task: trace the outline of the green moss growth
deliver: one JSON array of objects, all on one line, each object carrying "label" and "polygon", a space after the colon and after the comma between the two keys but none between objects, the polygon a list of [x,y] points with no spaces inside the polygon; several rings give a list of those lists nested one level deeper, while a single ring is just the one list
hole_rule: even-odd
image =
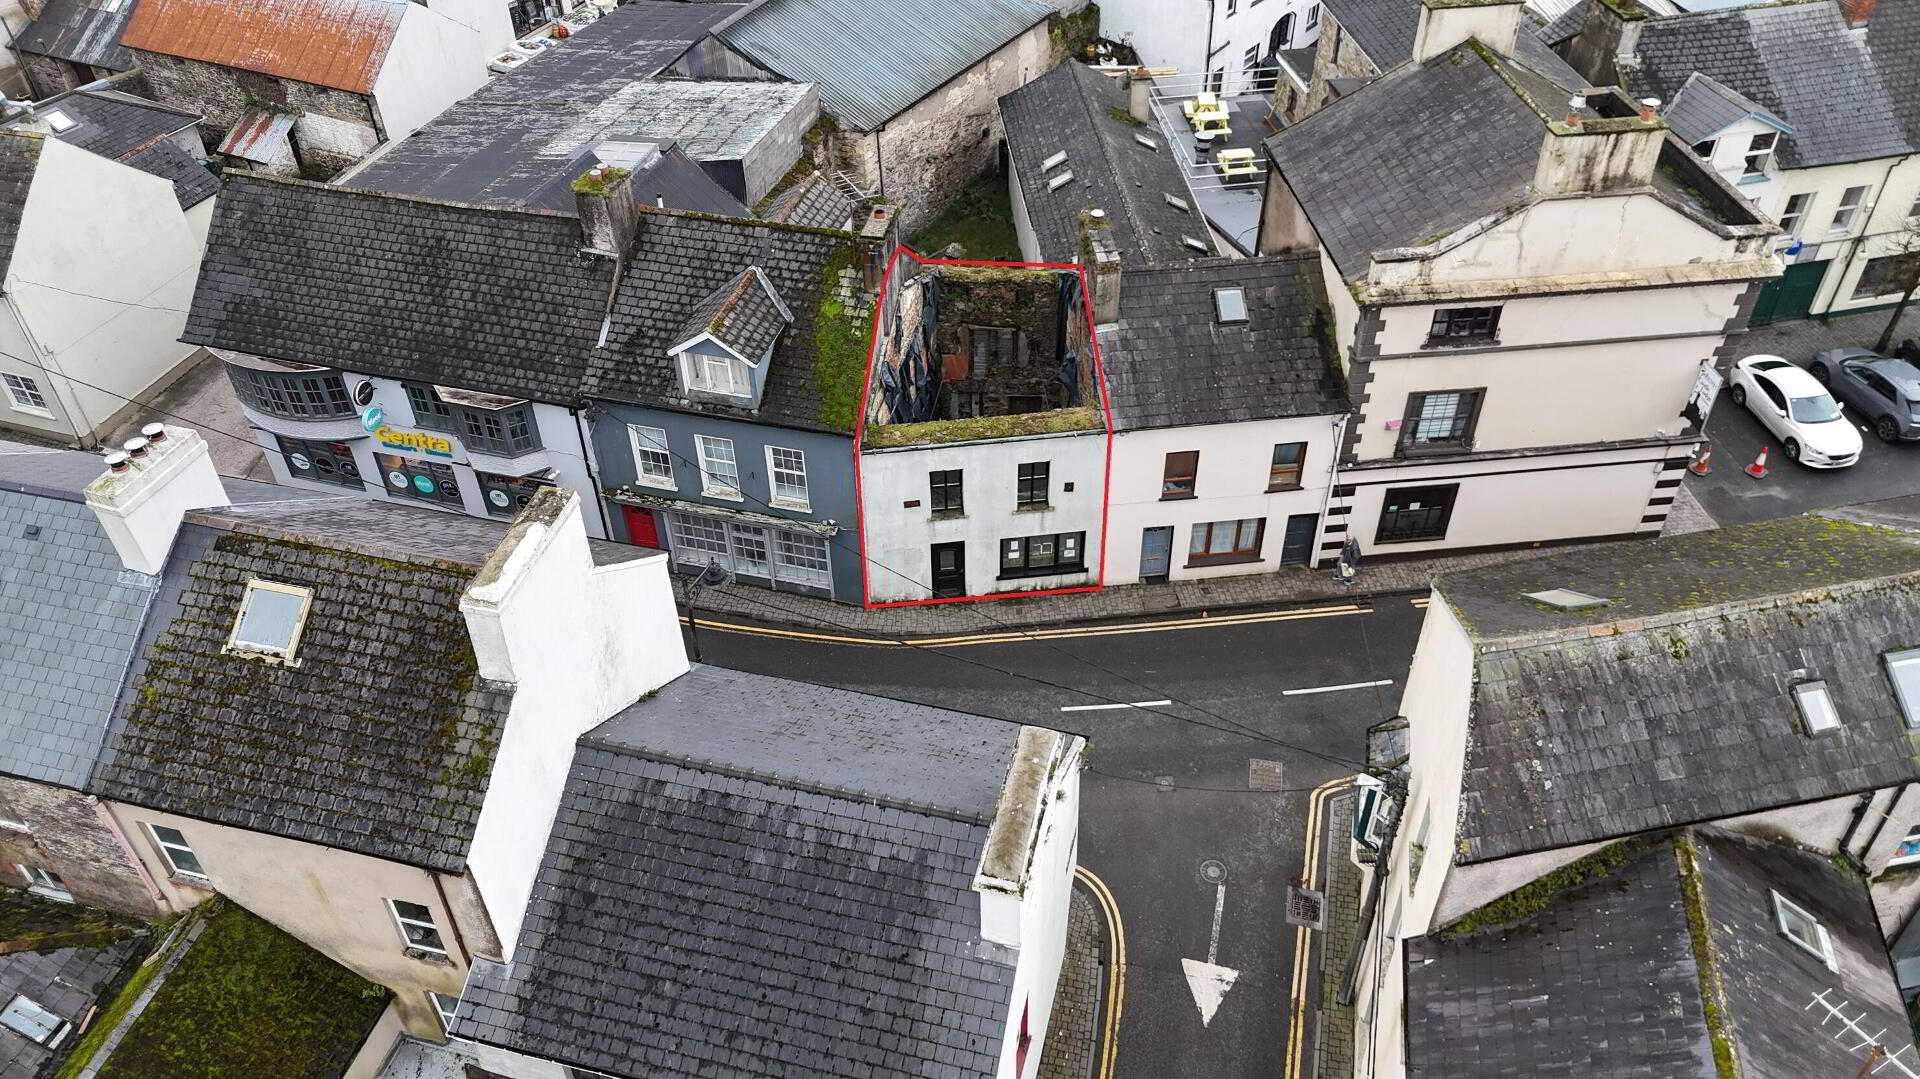
[{"label": "green moss growth", "polygon": [[1056,63],[1064,59],[1092,59],[1100,34],[1100,11],[1097,4],[1089,2],[1081,10],[1069,15],[1054,15],[1049,20],[1048,35]]},{"label": "green moss growth", "polygon": [[886,448],[938,444],[1089,430],[1098,426],[1097,414],[1091,405],[1041,412],[866,427],[864,443],[868,448]]},{"label": "green moss growth", "polygon": [[996,168],[976,178],[954,198],[937,218],[926,225],[907,242],[911,250],[930,256],[957,242],[968,258],[999,261],[1018,261],[1021,257],[1018,241],[1013,225],[1011,198],[1004,174]]},{"label": "green moss growth", "polygon": [[755,216],[763,216],[777,198],[820,168],[817,162],[818,147],[837,130],[837,125],[831,116],[824,114],[803,134],[803,141],[808,150],[801,154],[786,174],[772,186],[753,208]]},{"label": "green moss growth", "polygon": [[1572,888],[1608,876],[1645,848],[1633,839],[1611,844],[1549,873],[1465,915],[1440,931],[1441,937],[1452,937],[1492,928],[1506,928],[1526,922],[1551,904],[1563,893]]},{"label": "green moss growth", "polygon": [[[389,992],[349,971],[242,908],[217,899],[205,907],[203,932],[189,947],[98,1070],[99,1079],[319,1079],[340,1074],[386,1006]],[[157,956],[125,985],[63,1067],[57,1079],[76,1077],[98,1053],[110,1030],[120,1025],[141,993],[153,983],[168,956]]]},{"label": "green moss growth", "polygon": [[839,298],[840,281],[847,272],[859,272],[859,252],[851,243],[835,252],[823,265],[820,273],[819,306],[814,326],[815,379],[819,402],[818,420],[833,429],[851,432],[855,429],[872,341],[871,320],[846,307]]},{"label": "green moss growth", "polygon": [[25,890],[0,888],[0,944],[7,951],[48,951],[68,947],[100,947],[133,935],[139,931],[138,923],[101,910],[46,899]]},{"label": "green moss growth", "polygon": [[1717,949],[1712,939],[1706,906],[1704,883],[1697,864],[1698,853],[1690,835],[1680,834],[1673,842],[1679,879],[1700,983],[1702,1004],[1718,1079],[1739,1079],[1740,1071],[1733,1039],[1725,986],[1718,969]]},{"label": "green moss growth", "polygon": [[613,183],[630,175],[630,170],[618,167],[602,168],[597,176],[591,171],[575,179],[570,186],[576,194],[604,195]]},{"label": "green moss growth", "polygon": [[1144,126],[1144,122],[1135,117],[1128,109],[1115,106],[1110,106],[1108,110],[1111,116],[1118,122],[1135,126]]}]

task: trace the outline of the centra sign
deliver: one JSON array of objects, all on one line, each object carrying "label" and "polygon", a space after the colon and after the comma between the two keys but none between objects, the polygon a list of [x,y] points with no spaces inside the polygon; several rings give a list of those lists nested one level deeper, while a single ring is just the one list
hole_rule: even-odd
[{"label": "centra sign", "polygon": [[453,444],[450,439],[421,432],[403,431],[384,425],[373,431],[374,436],[384,447],[411,450],[431,455],[450,458],[453,453]]}]

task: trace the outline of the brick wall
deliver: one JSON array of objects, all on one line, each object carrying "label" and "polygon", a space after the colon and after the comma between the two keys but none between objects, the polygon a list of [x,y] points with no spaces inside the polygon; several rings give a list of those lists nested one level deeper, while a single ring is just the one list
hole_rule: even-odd
[{"label": "brick wall", "polygon": [[152,96],[162,103],[202,114],[201,134],[209,150],[213,149],[248,107],[249,98],[289,109],[376,128],[371,98],[364,95],[168,55],[132,50],[143,70],[143,77]]},{"label": "brick wall", "polygon": [[148,919],[168,913],[150,893],[89,796],[73,790],[9,777],[0,777],[0,819],[25,825],[25,831],[0,825],[0,880],[19,887],[27,883],[16,863],[44,868],[59,876],[76,901]]}]

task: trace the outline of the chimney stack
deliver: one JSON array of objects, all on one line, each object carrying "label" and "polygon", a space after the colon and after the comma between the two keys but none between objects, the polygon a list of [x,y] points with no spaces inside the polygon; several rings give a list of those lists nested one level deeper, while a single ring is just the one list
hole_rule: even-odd
[{"label": "chimney stack", "polygon": [[126,568],[146,574],[160,573],[185,515],[190,510],[228,505],[227,494],[213,466],[206,441],[196,432],[185,428],[165,427],[157,438],[149,436],[127,441],[125,450],[106,455],[107,471],[87,485],[85,497]]},{"label": "chimney stack", "polygon": [[1151,106],[1152,80],[1144,68],[1135,68],[1127,73],[1129,101],[1129,112],[1133,119],[1142,124],[1152,123]]},{"label": "chimney stack", "polygon": [[1513,56],[1517,35],[1520,31],[1524,8],[1523,0],[1420,0],[1413,54],[1415,62],[1424,62],[1442,54],[1469,39],[1477,40],[1486,47],[1504,56]]},{"label": "chimney stack", "polygon": [[622,168],[597,165],[572,183],[586,249],[598,254],[623,259],[630,250],[640,226],[640,214],[634,197],[630,171]]},{"label": "chimney stack", "polygon": [[1848,26],[1855,29],[1866,27],[1875,11],[1877,0],[1839,0],[1839,6]]},{"label": "chimney stack", "polygon": [[1096,209],[1087,211],[1079,218],[1084,251],[1089,253],[1089,263],[1086,267],[1094,320],[1096,328],[1118,322],[1121,260],[1117,244],[1113,241],[1112,230],[1104,212]]}]

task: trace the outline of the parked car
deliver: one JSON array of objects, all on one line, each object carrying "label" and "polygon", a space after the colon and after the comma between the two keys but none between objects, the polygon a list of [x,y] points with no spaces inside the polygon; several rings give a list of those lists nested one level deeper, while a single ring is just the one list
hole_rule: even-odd
[{"label": "parked car", "polygon": [[1820,351],[1809,365],[1809,372],[1839,400],[1849,405],[1855,419],[1870,426],[1879,438],[1887,442],[1920,439],[1920,369],[1906,359],[1883,357],[1865,348],[1845,348]]},{"label": "parked car", "polygon": [[1856,464],[1863,446],[1862,438],[1837,401],[1808,372],[1777,356],[1757,355],[1741,359],[1733,365],[1730,394],[1735,402],[1746,407],[1781,440],[1784,456],[1813,468],[1842,468]]}]

